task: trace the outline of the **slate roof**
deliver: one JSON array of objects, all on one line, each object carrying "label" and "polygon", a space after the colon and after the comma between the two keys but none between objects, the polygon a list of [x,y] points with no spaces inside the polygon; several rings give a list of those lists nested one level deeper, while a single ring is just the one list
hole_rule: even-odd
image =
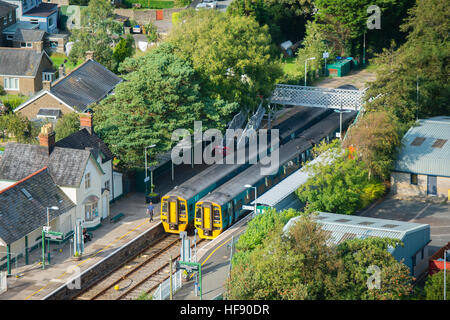
[{"label": "slate roof", "polygon": [[50,92],[78,111],[83,113],[89,105],[98,102],[114,89],[116,85],[123,80],[117,76],[112,72],[100,64],[92,60],[88,60],[81,65],[65,77],[55,82],[52,86]]},{"label": "slate roof", "polygon": [[102,162],[107,162],[113,158],[113,154],[105,143],[94,133],[92,135],[84,128],[56,142],[56,147],[84,150],[87,148],[92,148],[92,153],[96,159],[99,151],[103,154],[102,158]]},{"label": "slate roof", "polygon": [[24,15],[23,16],[45,17],[47,17],[51,15],[55,12],[57,11],[57,4],[47,3],[41,3],[39,6],[32,9],[22,14]]},{"label": "slate roof", "polygon": [[57,185],[65,187],[78,187],[83,177],[87,162],[90,156],[90,152],[86,150],[81,150],[66,148],[55,147],[49,156],[46,147],[42,147],[38,145],[33,145],[14,143],[8,143],[5,148],[4,153],[0,161],[0,180],[8,180],[17,181],[24,178],[43,167],[48,167],[50,174]]},{"label": "slate roof", "polygon": [[15,9],[19,7],[17,6],[0,0],[0,17],[8,16],[9,12],[16,10]]},{"label": "slate roof", "polygon": [[411,127],[402,139],[403,145],[395,163],[395,170],[403,172],[450,177],[450,117],[441,116],[423,120],[419,120],[419,126]]},{"label": "slate roof", "polygon": [[36,29],[17,29],[13,39],[15,41],[35,42],[38,41],[43,41],[46,32],[44,30]]},{"label": "slate roof", "polygon": [[[60,210],[49,210],[50,221],[74,208],[75,204],[68,198],[60,188],[56,186],[50,174],[48,169],[44,167],[28,176],[19,182],[0,191],[0,243],[6,244],[10,244],[22,238],[26,235],[45,225],[47,221],[47,211],[45,207],[58,206]],[[29,199],[28,195],[32,196]]]},{"label": "slate roof", "polygon": [[38,52],[34,50],[14,48],[0,48],[0,75],[19,76],[29,76],[34,77],[38,71],[44,52]]}]

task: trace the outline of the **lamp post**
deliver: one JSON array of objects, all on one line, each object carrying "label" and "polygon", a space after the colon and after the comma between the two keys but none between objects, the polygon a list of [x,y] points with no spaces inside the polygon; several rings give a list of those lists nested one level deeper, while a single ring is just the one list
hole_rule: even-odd
[{"label": "lamp post", "polygon": [[[55,206],[51,206],[53,207],[46,207],[47,213],[47,226],[44,226],[42,230],[42,269],[45,269],[45,233],[49,231],[50,229],[50,224],[49,226],[50,221],[49,216],[49,211],[52,210],[59,210],[59,207]],[[50,264],[50,251],[49,249],[48,256],[48,260]]]},{"label": "lamp post", "polygon": [[[147,165],[147,150],[148,148],[152,148],[156,146],[155,144],[148,146],[144,148],[145,150],[145,187],[146,197],[148,193],[147,182],[148,177],[147,172],[148,174]],[[153,184],[153,174],[151,171],[151,187]]]},{"label": "lamp post", "polygon": [[255,198],[254,211],[255,216],[257,212],[257,205],[256,201],[257,197],[257,188],[250,185],[251,184],[246,184],[245,187],[248,188],[254,188],[255,190]]},{"label": "lamp post", "polygon": [[316,57],[312,57],[305,60],[305,75],[304,86],[307,86],[307,61],[310,60],[314,60],[315,58]]},{"label": "lamp post", "polygon": [[347,113],[352,111],[350,110],[342,110],[342,103],[340,106],[340,109],[338,110],[335,109],[334,111],[338,113],[340,113],[340,139],[342,142],[342,113]]}]

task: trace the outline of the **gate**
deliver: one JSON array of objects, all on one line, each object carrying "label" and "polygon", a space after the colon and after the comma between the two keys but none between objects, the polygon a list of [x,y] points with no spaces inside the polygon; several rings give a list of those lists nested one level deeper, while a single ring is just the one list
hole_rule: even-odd
[{"label": "gate", "polygon": [[163,10],[156,10],[156,20],[163,20],[164,13]]}]

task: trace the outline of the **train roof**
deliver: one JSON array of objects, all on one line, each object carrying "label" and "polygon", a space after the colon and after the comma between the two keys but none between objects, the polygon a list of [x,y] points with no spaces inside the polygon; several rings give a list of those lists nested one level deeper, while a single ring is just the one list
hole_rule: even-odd
[{"label": "train roof", "polygon": [[[300,154],[308,149],[339,128],[339,114],[334,112],[320,122],[312,126],[301,134],[300,137],[290,141],[279,148],[279,167],[285,164],[297,154]],[[253,184],[260,180],[263,176],[261,175],[260,170],[263,167],[261,163],[252,166],[241,173],[198,201],[209,201],[217,204],[222,205],[228,202],[246,189],[245,184]],[[355,112],[343,113],[343,125],[351,120],[355,116]]]},{"label": "train roof", "polygon": [[[193,197],[203,190],[207,188],[212,184],[223,178],[244,164],[238,164],[235,160],[235,164],[214,164],[195,176],[176,187],[164,195],[181,197],[185,199],[189,199]],[[300,128],[306,126],[318,117],[324,114],[326,110],[320,108],[306,107],[299,107],[302,111],[297,112],[294,116],[282,122],[273,129],[279,129],[280,139],[289,135]],[[257,154],[253,152],[249,155],[251,151],[246,151],[246,161],[247,163],[249,158],[253,160],[256,155]],[[237,155],[237,150],[234,155]]]},{"label": "train roof", "polygon": [[[220,205],[222,205],[228,202],[246,189],[243,185],[248,184],[252,185],[267,175],[261,175],[261,169],[265,166],[260,162],[252,166],[242,172],[232,179],[225,183],[214,191],[203,197],[200,201],[210,201]],[[273,173],[277,172],[279,167],[284,165],[294,157],[299,154],[312,147],[311,143],[302,138],[297,138],[279,147],[279,166],[275,169]]]}]

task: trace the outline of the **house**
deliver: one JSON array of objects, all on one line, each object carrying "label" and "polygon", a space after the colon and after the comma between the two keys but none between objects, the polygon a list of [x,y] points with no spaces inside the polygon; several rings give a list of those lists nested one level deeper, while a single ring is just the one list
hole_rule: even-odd
[{"label": "house", "polygon": [[111,201],[122,195],[122,173],[113,171],[113,160],[114,156],[106,144],[94,133],[93,118],[93,113],[82,113],[80,116],[80,130],[56,142],[55,147],[78,149],[81,150],[90,150],[92,155],[100,165],[105,174],[102,177],[101,184],[103,188],[108,190],[110,195],[109,201]]},{"label": "house", "polygon": [[[55,183],[49,172],[48,167],[43,167],[6,188],[0,188],[0,269],[7,269],[9,274],[11,270],[11,263],[18,258],[25,257],[25,264],[29,264],[28,255],[30,251],[36,249],[41,243],[41,239],[43,227],[49,223],[51,230],[66,234],[73,230],[73,226],[75,226],[75,205],[69,198]],[[49,210],[47,215],[47,207],[57,207],[57,210]]]},{"label": "house", "polygon": [[39,135],[39,145],[33,145],[14,143],[8,143],[0,160],[0,187],[17,182],[43,167],[48,167],[49,173],[57,186],[61,189],[76,206],[76,218],[84,220],[83,226],[88,229],[93,229],[101,225],[101,220],[109,216],[109,191],[102,184],[105,173],[91,151],[56,146],[55,135],[51,123],[43,126]]},{"label": "house", "polygon": [[6,39],[6,38],[3,33],[5,29],[16,23],[16,12],[17,6],[4,1],[0,0],[0,47],[5,45]]},{"label": "house", "polygon": [[4,1],[17,6],[16,13],[16,17],[18,21],[28,23],[35,25],[40,29],[45,31],[50,34],[58,31],[57,27],[58,15],[58,5],[51,3],[42,3],[42,0],[2,0]]},{"label": "house", "polygon": [[450,117],[446,116],[440,116],[423,120],[419,120],[419,125],[410,128],[402,139],[403,146],[395,162],[395,166],[391,176],[391,189],[394,194],[407,197],[440,197],[450,199]]},{"label": "house", "polygon": [[39,51],[22,48],[0,48],[0,83],[8,94],[14,94],[32,95],[43,89],[43,82],[54,78],[55,74],[55,70],[52,62],[47,54],[43,50]]},{"label": "house", "polygon": [[46,32],[42,30],[38,29],[17,29],[12,39],[12,47],[19,48],[25,48],[39,52],[42,52],[44,49],[44,44]]},{"label": "house", "polygon": [[84,113],[88,111],[91,104],[98,103],[108,95],[112,93],[116,86],[122,79],[117,76],[106,68],[92,59],[92,52],[88,52],[86,61],[76,68],[69,74],[60,78],[52,83],[48,82],[43,90],[39,92],[33,97],[16,108],[14,112],[21,114],[31,120],[38,118],[38,114],[44,114],[39,110],[48,109],[59,110],[59,115],[73,112]]},{"label": "house", "polygon": [[[399,246],[395,248],[389,248],[388,250],[397,261],[402,262],[410,269],[410,274],[416,278],[423,274],[428,269],[428,246],[431,241],[430,236],[430,225],[399,221],[359,216],[352,216],[339,214],[319,212],[319,214],[313,218],[329,236],[328,244],[333,245],[337,245],[344,241],[354,239],[364,239],[373,237],[397,239],[403,242],[404,246]],[[301,217],[294,217],[283,227],[283,232],[287,232],[291,226]]]}]

